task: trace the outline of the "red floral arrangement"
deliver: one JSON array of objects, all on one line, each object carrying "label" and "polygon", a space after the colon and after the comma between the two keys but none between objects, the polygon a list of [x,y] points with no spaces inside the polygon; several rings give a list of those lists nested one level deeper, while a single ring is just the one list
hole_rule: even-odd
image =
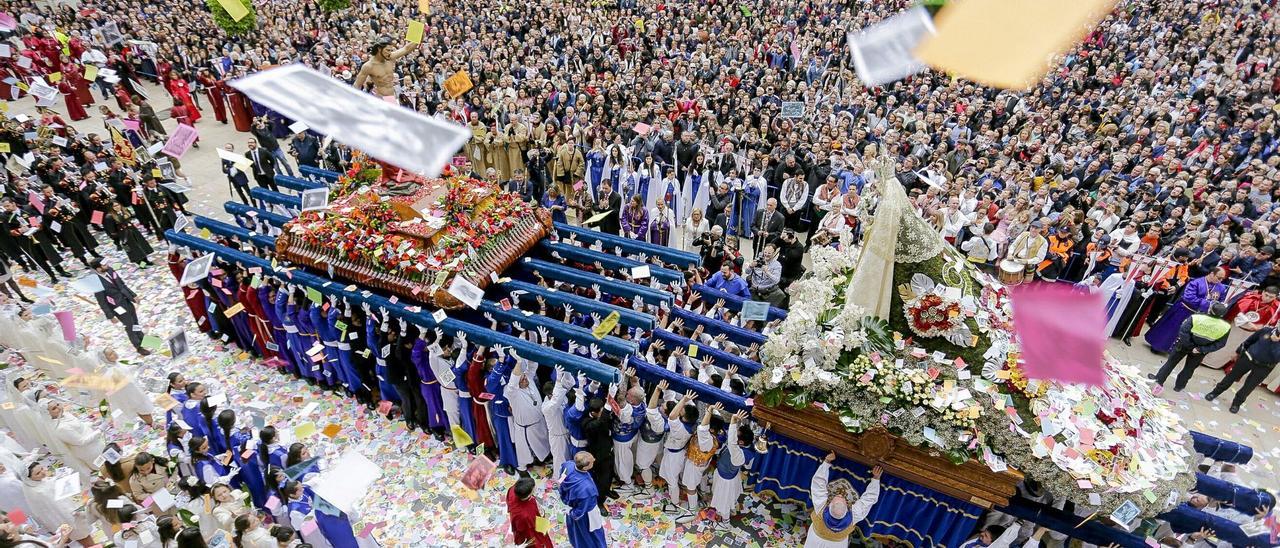
[{"label": "red floral arrangement", "polygon": [[[444,226],[436,230],[431,227],[432,223],[414,219],[403,221],[389,202],[378,200],[348,200],[347,207],[338,207],[324,214],[307,212],[300,215],[290,229],[308,246],[336,250],[344,260],[369,264],[382,271],[395,273],[410,279],[445,287],[452,276],[464,270],[474,254],[499,241],[505,233],[534,212],[533,207],[514,194],[501,191],[494,183],[473,179],[456,178],[448,181],[448,192],[438,200],[434,207],[444,213]],[[356,165],[339,179],[334,192],[343,197],[372,182],[367,179],[373,170]]]},{"label": "red floral arrangement", "polygon": [[919,298],[904,304],[904,308],[909,326],[913,332],[925,337],[935,337],[943,335],[961,325],[964,317],[959,302],[947,300],[940,296],[929,292]]}]

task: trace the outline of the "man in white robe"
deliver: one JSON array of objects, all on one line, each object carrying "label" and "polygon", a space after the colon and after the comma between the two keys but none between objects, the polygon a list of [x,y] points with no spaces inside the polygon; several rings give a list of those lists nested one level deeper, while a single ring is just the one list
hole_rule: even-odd
[{"label": "man in white robe", "polygon": [[513,353],[520,365],[512,373],[512,380],[504,385],[504,394],[511,408],[510,427],[511,440],[516,449],[517,469],[524,472],[531,463],[545,460],[551,451],[547,421],[542,412],[542,396],[538,391],[534,382],[536,378],[536,364],[519,357]]}]

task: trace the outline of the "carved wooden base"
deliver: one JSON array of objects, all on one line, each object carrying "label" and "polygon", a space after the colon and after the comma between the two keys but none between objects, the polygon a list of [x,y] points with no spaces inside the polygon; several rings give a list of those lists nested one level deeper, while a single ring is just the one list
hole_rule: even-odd
[{"label": "carved wooden base", "polygon": [[997,473],[978,462],[972,460],[960,465],[955,465],[939,452],[915,447],[904,442],[885,429],[877,427],[856,435],[848,432],[836,416],[814,407],[795,409],[788,407],[768,407],[757,402],[752,412],[757,421],[770,424],[774,432],[869,466],[879,465],[891,475],[983,507],[1006,506],[1014,494],[1023,474],[1013,470]]}]

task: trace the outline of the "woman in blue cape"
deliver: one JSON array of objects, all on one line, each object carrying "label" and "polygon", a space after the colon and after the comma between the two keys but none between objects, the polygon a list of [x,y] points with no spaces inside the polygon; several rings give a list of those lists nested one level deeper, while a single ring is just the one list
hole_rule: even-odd
[{"label": "woman in blue cape", "polygon": [[1226,288],[1221,282],[1224,276],[1223,270],[1218,269],[1201,278],[1195,279],[1188,283],[1178,301],[1168,309],[1146,334],[1145,339],[1154,351],[1168,353],[1176,341],[1183,322],[1192,315],[1198,313],[1206,313],[1212,303],[1224,301],[1226,294]]}]

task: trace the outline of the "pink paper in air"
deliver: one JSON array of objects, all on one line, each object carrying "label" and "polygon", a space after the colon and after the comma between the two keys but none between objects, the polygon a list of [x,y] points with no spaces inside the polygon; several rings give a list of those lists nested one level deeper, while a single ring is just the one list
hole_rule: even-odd
[{"label": "pink paper in air", "polygon": [[127,130],[131,130],[137,132],[141,132],[141,124],[139,120],[134,120],[125,118],[127,119],[122,119],[122,121],[125,126]]},{"label": "pink paper in air", "polygon": [[1105,378],[1102,362],[1106,340],[1105,329],[1107,320],[1101,295],[1078,291],[1065,284],[1039,283],[1015,286],[1011,290],[1014,329],[1018,338],[1024,362],[1024,372],[1028,378],[1053,380],[1090,385],[1101,385]]},{"label": "pink paper in air", "polygon": [[12,31],[16,29],[18,25],[18,21],[10,14],[6,12],[0,12],[0,30]]},{"label": "pink paper in air", "polygon": [[194,127],[184,124],[178,124],[161,152],[175,158],[181,158],[190,148],[194,144],[198,137],[198,132]]},{"label": "pink paper in air", "polygon": [[64,340],[68,342],[74,341],[76,337],[76,330],[74,322],[74,317],[70,311],[56,311],[54,314],[58,321],[61,327]]}]

